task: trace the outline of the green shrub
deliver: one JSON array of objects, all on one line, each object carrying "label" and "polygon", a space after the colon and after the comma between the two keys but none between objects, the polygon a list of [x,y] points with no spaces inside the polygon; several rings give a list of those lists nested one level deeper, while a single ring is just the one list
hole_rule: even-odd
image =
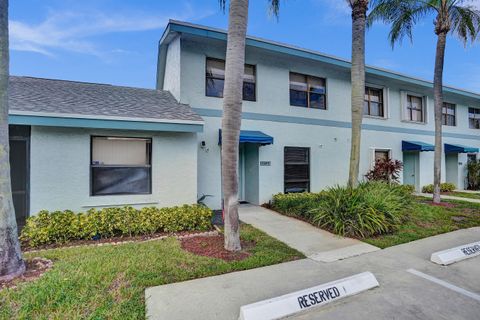
[{"label": "green shrub", "polygon": [[[441,183],[440,186],[440,191],[443,192],[451,192],[455,190],[456,188],[455,184],[451,183]],[[422,190],[423,193],[433,193],[434,189],[434,188],[433,184],[430,184],[423,187]]]},{"label": "green shrub", "polygon": [[55,243],[63,243],[74,240],[88,240],[94,237],[107,238],[118,236],[126,236],[147,235],[159,232],[172,232],[201,230],[208,230],[211,226],[212,211],[207,207],[199,205],[183,205],[185,206],[166,208],[146,207],[139,210],[131,207],[94,209],[90,209],[85,213],[76,214],[70,210],[50,212],[41,210],[37,215],[28,218],[20,236],[22,243],[34,247],[41,245]]},{"label": "green shrub", "polygon": [[276,210],[284,214],[289,216],[300,217],[308,219],[310,216],[310,210],[316,207],[318,202],[322,196],[322,193],[292,193],[284,194],[280,193],[273,196],[272,207]]},{"label": "green shrub", "polygon": [[404,215],[413,202],[413,197],[410,188],[400,185],[377,182],[365,182],[354,188],[337,186],[328,189],[318,203],[316,208],[311,210],[312,218],[312,223],[322,228],[325,228],[341,236],[366,237],[382,234],[395,231],[401,223],[405,217]]}]

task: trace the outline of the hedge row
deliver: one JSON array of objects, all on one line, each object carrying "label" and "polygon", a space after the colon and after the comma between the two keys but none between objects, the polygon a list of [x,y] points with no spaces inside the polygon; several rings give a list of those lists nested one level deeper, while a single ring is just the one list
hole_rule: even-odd
[{"label": "hedge row", "polygon": [[211,228],[212,211],[207,207],[199,205],[183,205],[185,206],[167,208],[147,207],[140,209],[128,207],[105,208],[100,210],[91,209],[84,213],[75,213],[69,210],[52,212],[42,211],[35,216],[28,218],[20,236],[22,243],[34,247],[54,243],[63,243],[74,240],[86,240],[112,237],[117,236],[127,236],[150,235],[158,232],[201,231]]},{"label": "hedge row", "polygon": [[406,217],[408,209],[413,202],[412,187],[408,186],[378,182],[364,182],[355,188],[335,186],[319,193],[278,194],[273,197],[272,207],[276,210],[287,215],[299,217],[319,227],[324,228],[336,234],[343,236],[359,237],[363,238],[392,232],[397,229]]},{"label": "hedge row", "polygon": [[[443,192],[451,192],[455,190],[456,189],[456,185],[452,183],[441,183],[440,186],[440,191]],[[433,193],[434,189],[434,185],[432,184],[430,184],[423,187],[422,190],[423,193]]]}]

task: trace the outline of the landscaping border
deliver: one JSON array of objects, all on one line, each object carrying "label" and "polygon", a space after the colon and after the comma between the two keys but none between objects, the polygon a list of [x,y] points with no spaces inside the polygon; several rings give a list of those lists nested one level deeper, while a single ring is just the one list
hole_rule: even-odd
[{"label": "landscaping border", "polygon": [[216,230],[209,230],[211,231],[195,232],[196,231],[186,233],[176,234],[178,233],[168,234],[163,234],[156,237],[155,236],[148,239],[127,240],[123,241],[94,243],[94,242],[90,244],[70,245],[60,246],[52,248],[47,248],[28,250],[23,250],[23,254],[35,253],[45,251],[61,249],[66,249],[84,247],[96,247],[110,245],[114,246],[117,245],[121,245],[131,243],[143,243],[152,241],[161,240],[171,237],[173,237],[179,240],[187,238],[197,237],[202,236],[218,236],[220,233]]}]

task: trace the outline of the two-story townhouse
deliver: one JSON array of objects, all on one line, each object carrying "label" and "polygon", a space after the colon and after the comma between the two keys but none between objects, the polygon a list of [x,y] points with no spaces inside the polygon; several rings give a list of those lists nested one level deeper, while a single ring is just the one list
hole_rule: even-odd
[{"label": "two-story townhouse", "polygon": [[[350,62],[314,51],[253,37],[247,37],[242,126],[239,162],[240,199],[255,204],[267,203],[276,192],[317,191],[336,184],[345,184],[348,176],[351,119],[350,104]],[[157,89],[168,90],[182,103],[190,105],[205,120],[204,131],[198,134],[198,193],[211,195],[206,202],[213,208],[221,208],[221,187],[220,164],[222,100],[226,44],[226,31],[177,21],[170,21],[159,43],[157,79]],[[432,82],[374,67],[367,67],[362,149],[360,168],[361,176],[367,172],[378,157],[388,157],[403,161],[404,167],[401,179],[404,184],[414,185],[417,190],[433,181],[434,123]],[[460,189],[465,188],[466,164],[469,158],[476,157],[480,146],[480,94],[445,86],[444,133],[445,152],[442,163],[443,180],[454,183]]]}]

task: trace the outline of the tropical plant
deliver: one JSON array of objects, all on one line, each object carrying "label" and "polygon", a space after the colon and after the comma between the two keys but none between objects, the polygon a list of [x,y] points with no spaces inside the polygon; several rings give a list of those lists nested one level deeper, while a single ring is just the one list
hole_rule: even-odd
[{"label": "tropical plant", "polygon": [[0,280],[9,280],[23,274],[25,270],[25,264],[22,256],[18,239],[17,225],[12,196],[9,158],[9,154],[8,101],[9,67],[8,1],[4,0],[0,2],[0,165],[0,225]]},{"label": "tropical plant", "polygon": [[[242,105],[243,79],[245,59],[245,52],[246,32],[248,20],[248,0],[230,0],[229,13],[229,19],[225,68],[225,75],[223,99],[222,136],[221,163],[224,219],[225,228],[224,229],[225,249],[231,251],[236,251],[241,250],[238,209],[238,178],[237,171],[239,151],[239,139],[241,123]],[[280,0],[269,0],[272,13],[278,15]],[[226,4],[226,0],[219,0],[221,7],[225,10]]]},{"label": "tropical plant", "polygon": [[382,182],[362,182],[356,188],[338,186],[327,189],[319,201],[316,208],[311,210],[312,218],[311,222],[321,228],[325,228],[340,236],[367,237],[387,233],[396,230],[403,220],[413,202],[413,196],[409,188],[402,185],[393,184],[389,184]]},{"label": "tropical plant", "polygon": [[360,156],[361,130],[363,115],[363,111],[365,92],[365,35],[367,12],[369,5],[369,0],[347,0],[352,10],[352,55],[351,78],[351,112],[352,118],[351,122],[352,126],[351,131],[351,145],[348,186],[355,187],[358,183]]},{"label": "tropical plant", "polygon": [[290,193],[286,194],[280,193],[273,196],[272,207],[275,210],[289,216],[297,217],[305,219],[309,219],[311,216],[311,210],[315,208],[323,195],[321,191],[320,193]]},{"label": "tropical plant", "polygon": [[469,160],[467,166],[467,176],[468,186],[467,184],[468,189],[473,190],[479,190],[480,188],[480,160]]},{"label": "tropical plant", "polygon": [[398,183],[399,181],[400,172],[403,167],[402,161],[389,159],[376,159],[374,166],[365,176],[367,180],[372,181],[381,181],[389,183],[393,182]]},{"label": "tropical plant", "polygon": [[382,21],[391,24],[391,30],[389,36],[392,45],[406,36],[412,39],[412,30],[415,24],[421,19],[435,14],[434,31],[437,37],[437,42],[434,72],[434,101],[435,135],[434,172],[434,182],[433,203],[440,203],[441,162],[442,154],[442,118],[443,96],[443,73],[447,36],[450,33],[460,38],[466,45],[468,41],[474,42],[477,38],[480,27],[480,11],[471,5],[472,0],[372,0],[373,8],[368,18],[369,24],[376,20]]}]

